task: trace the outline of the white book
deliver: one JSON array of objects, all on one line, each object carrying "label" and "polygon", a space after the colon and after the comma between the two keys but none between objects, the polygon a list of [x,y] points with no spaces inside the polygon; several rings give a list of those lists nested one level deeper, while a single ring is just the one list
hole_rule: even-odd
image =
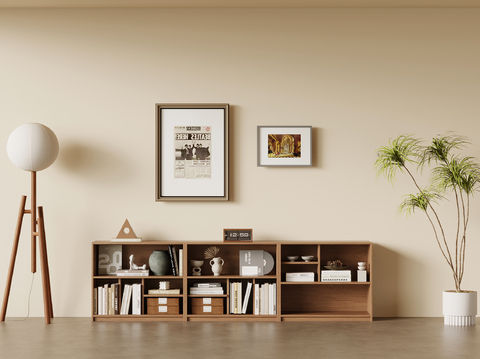
[{"label": "white book", "polygon": [[103,313],[106,315],[108,315],[108,309],[109,297],[108,284],[105,284],[104,287],[103,304]]},{"label": "white book", "polygon": [[120,314],[123,315],[125,314],[126,295],[126,284],[124,287],[121,303]]},{"label": "white book", "polygon": [[294,277],[292,278],[286,278],[286,282],[314,282],[314,277]]},{"label": "white book", "polygon": [[234,312],[234,284],[232,281],[230,284],[230,301],[230,314],[233,314]]},{"label": "white book", "polygon": [[269,315],[273,315],[273,300],[274,302],[273,293],[273,285],[271,284],[270,283],[268,287],[269,293],[269,308],[268,313]]},{"label": "white book", "polygon": [[323,271],[322,269],[321,274],[322,276],[329,277],[342,277],[351,276],[351,271],[349,270],[329,270]]},{"label": "white book", "polygon": [[128,292],[126,308],[126,314],[128,315],[130,311],[131,304],[132,298],[132,285],[129,285]]},{"label": "white book", "polygon": [[98,315],[103,315],[103,287],[98,287],[97,290],[97,311]]},{"label": "white book", "polygon": [[263,285],[262,306],[262,314],[264,315],[268,315],[268,305],[269,301],[268,294],[268,283],[266,283]]},{"label": "white book", "polygon": [[[220,295],[224,294],[223,288],[200,288],[196,289],[190,288],[190,294],[193,295]],[[209,290],[212,289],[214,290]]]},{"label": "white book", "polygon": [[242,282],[238,282],[237,287],[237,313],[235,314],[241,314],[242,312]]},{"label": "white book", "polygon": [[277,313],[277,286],[275,282],[272,286],[273,286],[273,314],[276,315]]},{"label": "white book", "polygon": [[253,283],[249,282],[247,283],[247,287],[245,295],[243,302],[242,310],[242,314],[246,314],[246,312],[250,295],[251,290],[252,286],[252,284]]},{"label": "white book", "polygon": [[259,315],[259,303],[260,297],[259,299],[260,291],[259,284],[255,284],[254,299],[255,297],[254,310],[254,315]]},{"label": "white book", "polygon": [[114,238],[109,240],[111,241],[109,242],[141,242],[142,240],[142,238]]},{"label": "white book", "polygon": [[351,282],[351,278],[322,278],[321,281],[324,282]]},{"label": "white book", "polygon": [[133,292],[132,299],[132,314],[135,315],[140,315],[140,284],[133,284],[132,288]]},{"label": "white book", "polygon": [[183,249],[179,249],[179,276],[183,276]]},{"label": "white book", "polygon": [[293,277],[314,277],[314,272],[293,272],[289,273],[286,273],[286,278]]}]

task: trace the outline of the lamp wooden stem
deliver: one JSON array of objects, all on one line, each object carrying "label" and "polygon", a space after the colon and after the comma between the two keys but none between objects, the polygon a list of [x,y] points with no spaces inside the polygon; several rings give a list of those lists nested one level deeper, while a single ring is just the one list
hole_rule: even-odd
[{"label": "lamp wooden stem", "polygon": [[31,174],[31,229],[32,227],[31,236],[31,272],[34,273],[36,272],[36,242],[37,222],[37,218],[36,195],[36,171],[32,171]]}]

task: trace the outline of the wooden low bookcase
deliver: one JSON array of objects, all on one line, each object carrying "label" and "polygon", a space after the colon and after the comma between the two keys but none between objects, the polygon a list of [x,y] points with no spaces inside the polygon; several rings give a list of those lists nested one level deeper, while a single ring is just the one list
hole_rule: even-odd
[{"label": "wooden low bookcase", "polygon": [[[125,242],[93,241],[92,321],[373,321],[372,242],[223,242],[159,242],[155,241]],[[150,275],[143,277],[121,277],[113,275],[99,275],[99,247],[109,245],[122,245],[122,269],[129,269],[129,256],[134,253],[136,265],[148,264],[150,254],[155,250],[168,250],[169,245],[182,250],[182,276],[165,275],[161,276]],[[96,288],[107,285],[119,284],[119,300],[121,300],[125,284],[141,284],[141,315],[126,314],[96,315]],[[254,315],[255,294],[252,289],[246,308],[246,314],[231,314],[231,286],[233,282],[242,282],[242,296],[245,296],[247,283],[258,284],[276,284],[276,314],[264,315]],[[271,254],[275,262],[273,270],[269,274],[261,276],[242,276],[239,272],[239,250],[262,250]],[[207,259],[201,267],[201,276],[193,276],[190,260],[203,260],[205,250],[212,246],[220,247],[219,255],[224,261],[223,270],[219,276],[214,276]],[[351,270],[351,282],[321,282],[321,273],[328,261],[339,260]],[[225,294],[209,295],[190,295],[190,289],[195,283],[220,283]],[[314,282],[286,282],[286,272],[314,272]],[[181,294],[148,294],[149,289],[159,289],[159,281],[170,281],[170,289],[179,289]],[[367,282],[357,281],[357,262],[366,262]],[[176,307],[165,309],[160,313],[153,314],[152,306],[158,301]],[[202,298],[213,298],[205,300],[213,306],[206,311],[200,307]],[[314,256],[310,262],[302,260],[301,256]],[[288,261],[288,256],[299,256],[296,261]],[[168,298],[177,298],[169,301]]]}]

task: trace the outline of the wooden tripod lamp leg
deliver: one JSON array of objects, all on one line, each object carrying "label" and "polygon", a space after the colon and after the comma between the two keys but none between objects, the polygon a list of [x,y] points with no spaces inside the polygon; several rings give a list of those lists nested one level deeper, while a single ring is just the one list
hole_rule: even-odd
[{"label": "wooden tripod lamp leg", "polygon": [[42,271],[43,293],[44,303],[45,323],[50,325],[50,319],[53,318],[53,309],[51,296],[51,292],[49,272],[48,263],[46,241],[44,224],[43,207],[38,207],[39,246],[40,250],[41,263]]},{"label": "wooden tripod lamp leg", "polygon": [[6,313],[8,302],[11,286],[14,270],[19,241],[23,219],[25,212],[26,196],[22,196],[21,199],[20,207],[18,215],[17,223],[12,250],[9,268],[5,289],[2,308],[1,315],[1,321],[5,321]]}]

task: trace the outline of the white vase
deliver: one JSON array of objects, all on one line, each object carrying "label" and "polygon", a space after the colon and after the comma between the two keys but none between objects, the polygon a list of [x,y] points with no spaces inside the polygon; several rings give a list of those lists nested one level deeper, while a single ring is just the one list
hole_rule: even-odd
[{"label": "white vase", "polygon": [[472,326],[476,325],[477,303],[477,292],[453,292],[443,291],[443,304],[444,324],[454,326]]},{"label": "white vase", "polygon": [[[214,276],[219,276],[222,271],[223,267],[224,261],[223,259],[219,257],[214,257],[210,262],[211,268],[212,266],[212,271],[214,274]],[[221,260],[221,264],[220,262]]]}]

